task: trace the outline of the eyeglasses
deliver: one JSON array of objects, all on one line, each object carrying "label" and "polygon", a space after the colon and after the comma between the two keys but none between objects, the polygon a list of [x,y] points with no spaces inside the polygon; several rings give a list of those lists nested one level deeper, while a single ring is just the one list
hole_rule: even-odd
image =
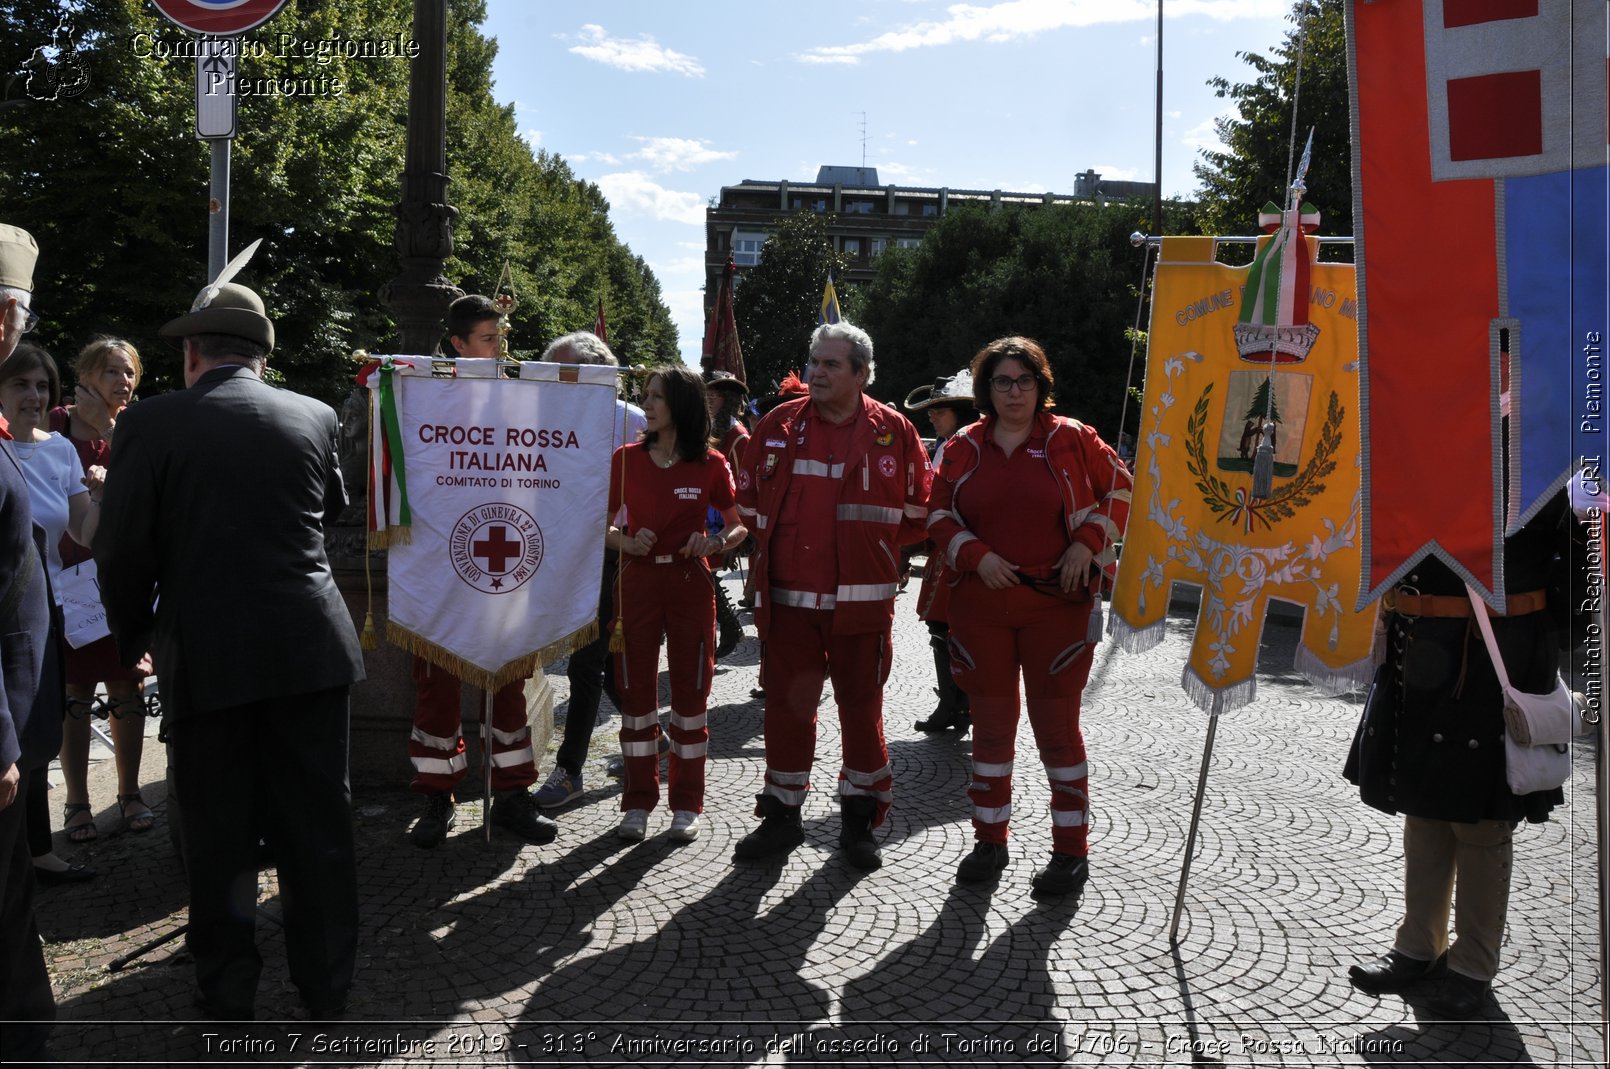
[{"label": "eyeglasses", "polygon": [[17,301],[18,307],[25,313],[25,321],[20,333],[26,334],[32,331],[39,323],[40,317],[35,313],[25,304],[19,300]]},{"label": "eyeglasses", "polygon": [[1022,392],[1029,392],[1036,387],[1036,377],[1032,374],[1024,374],[1016,377],[1001,375],[993,376],[990,380],[990,385],[994,392],[1004,394],[1010,392],[1014,386]]}]

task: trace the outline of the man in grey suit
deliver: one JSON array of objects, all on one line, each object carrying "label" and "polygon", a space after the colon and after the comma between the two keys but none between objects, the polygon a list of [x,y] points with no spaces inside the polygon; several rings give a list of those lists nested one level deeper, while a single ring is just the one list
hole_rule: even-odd
[{"label": "man in grey suit", "polygon": [[230,282],[203,289],[190,313],[168,322],[159,333],[183,343],[185,390],[142,401],[120,416],[94,549],[110,627],[126,664],[151,648],[170,725],[174,784],[187,851],[191,898],[188,944],[196,962],[198,1006],[222,1019],[249,1020],[261,965],[253,939],[259,839],[277,866],[282,892],[290,974],[315,1020],[343,1012],[354,969],[358,918],[348,766],[348,688],[364,677],[360,644],[325,555],[324,523],[346,504],[338,460],[338,423],[330,406],[262,383],[261,372],[275,337],[258,294]]}]

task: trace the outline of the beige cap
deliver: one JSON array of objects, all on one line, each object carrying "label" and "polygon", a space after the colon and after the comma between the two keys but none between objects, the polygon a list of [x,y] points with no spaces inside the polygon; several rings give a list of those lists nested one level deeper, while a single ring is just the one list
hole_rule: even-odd
[{"label": "beige cap", "polygon": [[33,292],[33,274],[38,255],[38,244],[30,233],[13,225],[0,223],[0,285]]}]

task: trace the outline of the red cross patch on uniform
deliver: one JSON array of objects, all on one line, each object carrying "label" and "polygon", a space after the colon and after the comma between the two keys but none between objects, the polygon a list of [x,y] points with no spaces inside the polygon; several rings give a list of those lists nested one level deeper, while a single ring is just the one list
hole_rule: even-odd
[{"label": "red cross patch on uniform", "polygon": [[893,456],[885,454],[879,458],[878,465],[880,473],[887,478],[891,478],[896,475],[897,465]]}]

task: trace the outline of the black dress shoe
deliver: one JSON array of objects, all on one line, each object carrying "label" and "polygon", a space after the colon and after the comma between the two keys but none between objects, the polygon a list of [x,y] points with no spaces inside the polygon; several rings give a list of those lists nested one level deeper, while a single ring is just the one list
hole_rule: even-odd
[{"label": "black dress shoe", "polygon": [[87,867],[81,863],[75,863],[63,870],[54,870],[35,866],[35,880],[42,886],[56,886],[90,881],[98,875],[97,870]]},{"label": "black dress shoe", "polygon": [[1444,1018],[1458,1021],[1478,1019],[1484,1016],[1490,988],[1489,982],[1474,979],[1449,970],[1438,989],[1427,1001],[1428,1009]]},{"label": "black dress shoe", "polygon": [[218,1021],[231,1022],[249,1022],[254,1020],[254,1010],[250,1005],[242,1006],[231,1006],[210,998],[198,990],[194,994],[194,1004],[203,1014]]},{"label": "black dress shoe", "polygon": [[1349,977],[1354,986],[1368,993],[1388,993],[1404,991],[1424,980],[1442,975],[1446,970],[1446,954],[1433,961],[1416,959],[1393,950],[1375,960],[1349,968]]}]

